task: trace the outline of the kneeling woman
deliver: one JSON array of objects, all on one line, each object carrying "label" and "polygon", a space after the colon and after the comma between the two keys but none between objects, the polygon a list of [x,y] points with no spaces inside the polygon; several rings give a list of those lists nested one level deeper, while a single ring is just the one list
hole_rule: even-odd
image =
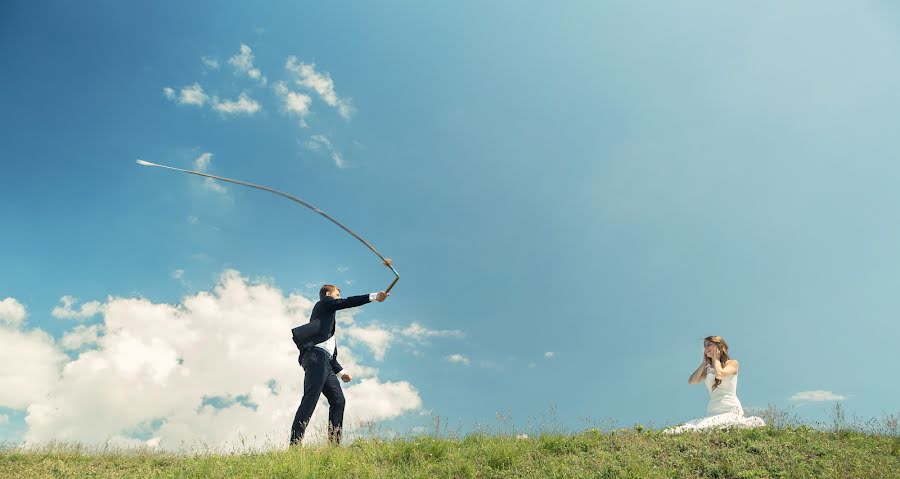
[{"label": "kneeling woman", "polygon": [[728,346],[724,339],[718,336],[708,336],[704,341],[703,361],[700,365],[691,375],[689,379],[689,384],[697,384],[702,381],[706,384],[710,397],[706,413],[706,417],[693,420],[674,428],[666,429],[664,433],[679,433],[688,431],[732,427],[741,427],[746,428],[764,426],[764,421],[758,417],[745,417],[742,406],[736,394],[737,378],[740,365],[737,360],[731,359],[728,353]]}]

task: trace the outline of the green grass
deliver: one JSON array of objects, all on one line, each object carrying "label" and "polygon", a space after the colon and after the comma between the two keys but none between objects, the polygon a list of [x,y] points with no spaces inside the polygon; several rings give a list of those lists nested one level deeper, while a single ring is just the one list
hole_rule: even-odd
[{"label": "green grass", "polygon": [[668,436],[655,431],[632,429],[607,432],[592,430],[573,435],[547,434],[525,439],[512,436],[477,434],[459,438],[420,437],[394,440],[359,440],[345,447],[324,446],[241,454],[189,453],[178,454],[143,450],[99,450],[70,445],[49,445],[30,450],[9,446],[0,450],[0,478],[75,477],[204,478],[208,477],[311,478],[400,478],[478,478],[509,477],[564,478],[578,477],[609,478],[900,478],[900,437],[849,430],[824,431],[804,426],[721,431]]}]

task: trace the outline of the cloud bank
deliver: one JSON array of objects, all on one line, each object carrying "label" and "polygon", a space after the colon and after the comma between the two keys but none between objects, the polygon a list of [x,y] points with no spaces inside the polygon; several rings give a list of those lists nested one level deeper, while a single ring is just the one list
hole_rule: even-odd
[{"label": "cloud bank", "polygon": [[[0,406],[26,411],[25,443],[42,443],[52,440],[144,445],[174,450],[201,444],[209,447],[233,449],[286,447],[291,420],[302,395],[302,370],[297,363],[297,351],[289,337],[289,328],[306,322],[314,301],[300,294],[285,294],[271,284],[251,282],[232,269],[222,274],[214,290],[183,297],[179,304],[156,303],[144,298],[112,297],[100,306],[102,323],[76,326],[58,342],[41,330],[24,331],[21,326],[28,311],[12,297],[0,302],[0,401]],[[355,380],[344,388],[348,401],[345,423],[350,427],[363,422],[388,420],[421,409],[422,401],[416,388],[407,381],[381,381],[376,368],[360,363],[353,344],[365,344],[380,358],[386,350],[385,336],[373,327],[359,326],[350,314],[342,322],[350,325],[338,339],[342,363]],[[323,399],[312,420],[310,439],[320,438],[328,411]]]},{"label": "cloud bank", "polygon": [[797,402],[814,402],[837,401],[842,401],[847,399],[846,396],[837,394],[831,391],[821,390],[814,390],[810,391],[803,391],[796,393],[790,397],[790,401]]}]

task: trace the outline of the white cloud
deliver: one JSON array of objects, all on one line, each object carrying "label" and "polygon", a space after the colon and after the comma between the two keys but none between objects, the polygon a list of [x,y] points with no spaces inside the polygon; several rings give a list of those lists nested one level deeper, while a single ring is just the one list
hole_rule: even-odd
[{"label": "white cloud", "polygon": [[86,319],[94,316],[101,311],[102,305],[99,301],[92,301],[82,304],[78,311],[71,308],[79,301],[74,297],[66,295],[61,298],[62,306],[58,306],[53,309],[51,313],[53,317],[60,319]]},{"label": "white cloud", "polygon": [[163,92],[167,99],[174,101],[178,104],[184,104],[198,106],[202,106],[209,100],[209,96],[204,92],[202,87],[197,82],[192,85],[182,88],[177,96],[174,89],[167,87],[163,88]]},{"label": "white cloud", "polygon": [[832,391],[818,390],[813,390],[811,391],[803,391],[796,393],[790,397],[790,401],[799,402],[812,402],[835,401],[842,401],[847,399],[847,397],[842,395],[836,394]]},{"label": "white cloud", "polygon": [[337,167],[342,169],[346,166],[345,165],[342,154],[341,153],[336,151],[332,151],[330,157]]},{"label": "white cloud", "polygon": [[261,109],[261,105],[250,97],[244,92],[242,92],[236,101],[228,100],[219,100],[218,98],[214,98],[213,103],[213,109],[223,114],[243,114],[252,115],[256,113]]},{"label": "white cloud", "polygon": [[401,334],[415,340],[420,341],[430,338],[437,337],[444,337],[461,338],[465,337],[465,332],[458,330],[432,330],[422,326],[419,323],[413,322],[406,328],[401,331]]},{"label": "white cloud", "polygon": [[[234,270],[224,272],[214,290],[184,297],[177,305],[155,303],[142,298],[110,298],[103,306],[103,335],[97,337],[96,344],[68,361],[44,332],[24,333],[0,329],[0,379],[0,406],[27,409],[25,443],[59,440],[88,443],[156,444],[162,449],[181,449],[201,444],[229,450],[257,447],[285,447],[290,424],[302,393],[302,371],[296,362],[297,350],[286,334],[291,327],[306,322],[315,301],[299,294],[286,295],[267,283],[251,283]],[[422,408],[417,388],[405,381],[381,382],[376,370],[359,362],[353,347],[341,342],[341,363],[358,379],[343,388],[348,401],[345,422],[349,427],[360,422],[386,420]],[[311,421],[311,439],[322,433],[328,412],[323,399]],[[222,408],[203,405],[207,398],[221,398]],[[133,437],[138,430],[152,438],[143,443]]]},{"label": "white cloud", "polygon": [[549,351],[544,353],[544,357],[549,359],[555,357],[555,352]]},{"label": "white cloud", "polygon": [[246,92],[241,92],[236,100],[221,100],[217,96],[211,98],[197,82],[192,85],[182,88],[177,95],[174,89],[167,87],[163,88],[164,97],[179,104],[186,105],[202,106],[208,103],[216,111],[224,115],[234,115],[239,114],[252,115],[261,110],[261,105],[255,100],[248,96]]},{"label": "white cloud", "polygon": [[303,116],[309,113],[309,106],[311,102],[311,98],[309,96],[288,91],[285,100],[285,108],[290,112]]},{"label": "white cloud", "polygon": [[[427,343],[429,338],[438,337],[449,337],[460,338],[465,336],[463,332],[455,330],[430,330],[414,322],[405,328],[397,327],[387,327],[377,323],[362,325],[355,320],[354,316],[358,310],[351,309],[338,312],[337,320],[343,329],[344,336],[351,345],[361,344],[371,351],[375,361],[382,361],[392,345],[399,341],[413,347]],[[411,352],[415,355],[422,355],[414,348]],[[344,281],[349,285],[353,281]],[[468,365],[468,359],[465,360]]]},{"label": "white cloud", "polygon": [[209,152],[204,152],[197,157],[193,161],[194,169],[200,172],[206,172],[211,161],[213,155]]},{"label": "white cloud", "polygon": [[344,273],[350,270],[350,267],[346,266],[338,266],[337,271],[341,273]]},{"label": "white cloud", "polygon": [[90,326],[80,325],[64,335],[61,340],[60,343],[63,348],[67,350],[78,350],[85,346],[89,346],[97,343],[99,333],[101,329],[100,325],[95,324]]},{"label": "white cloud", "polygon": [[34,402],[44,399],[57,381],[61,365],[67,357],[57,349],[52,338],[41,330],[25,331],[18,329],[27,313],[20,303],[13,298],[6,298],[0,304],[0,318],[4,318],[4,324],[0,322],[0,362],[0,406],[15,409],[23,409]]},{"label": "white cloud", "polygon": [[296,76],[295,81],[299,86],[315,91],[324,102],[328,105],[336,108],[341,116],[346,119],[349,119],[353,111],[350,98],[342,98],[338,96],[335,90],[333,81],[327,72],[323,73],[316,71],[315,64],[310,64],[299,62],[295,56],[288,57],[285,68]]},{"label": "white cloud", "polygon": [[304,145],[308,150],[315,151],[326,150],[330,157],[337,167],[342,169],[346,167],[343,157],[340,152],[336,150],[328,137],[324,135],[320,134],[318,135],[314,135],[307,140]]},{"label": "white cloud", "polygon": [[386,383],[382,383],[376,378],[367,378],[345,391],[348,413],[352,407],[357,407],[353,414],[359,417],[376,418],[382,420],[393,419],[406,412],[418,410],[422,407],[422,402],[415,387],[405,381]]},{"label": "white cloud", "polygon": [[330,140],[326,136],[322,135],[314,135],[308,139],[305,143],[306,148],[310,150],[315,151],[325,147],[330,149],[331,145]]},{"label": "white cloud", "polygon": [[302,128],[307,126],[305,118],[310,112],[311,98],[307,95],[291,91],[287,87],[283,82],[277,82],[274,87],[275,91],[281,98],[283,102],[283,110],[289,114],[295,115],[300,117],[300,124]]},{"label": "white cloud", "polygon": [[354,326],[345,329],[344,334],[353,341],[364,344],[373,354],[374,358],[378,361],[382,361],[388,349],[393,338],[391,331],[375,325],[371,325],[366,327]]},{"label": "white cloud", "polygon": [[193,288],[190,282],[185,279],[185,269],[176,269],[171,273],[171,277],[179,282],[183,286],[187,288]]},{"label": "white cloud", "polygon": [[266,85],[266,78],[258,68],[254,67],[253,62],[254,56],[251,48],[247,45],[241,44],[239,53],[229,59],[228,63],[235,67],[237,71],[245,74],[252,79],[259,81],[262,85]]},{"label": "white cloud", "polygon": [[182,104],[188,104],[202,106],[209,98],[205,93],[199,84],[196,83],[191,86],[181,89],[180,96],[178,101]]},{"label": "white cloud", "polygon": [[0,302],[0,326],[5,323],[13,327],[18,327],[24,320],[27,315],[26,308],[14,298],[8,297],[1,301]]},{"label": "white cloud", "polygon": [[444,357],[448,362],[461,364],[466,365],[470,365],[470,359],[460,354],[454,354]]},{"label": "white cloud", "polygon": [[217,59],[209,57],[204,56],[200,58],[202,62],[205,67],[210,70],[220,70],[220,65]]},{"label": "white cloud", "polygon": [[[213,155],[211,152],[202,152],[193,162],[195,171],[204,173],[207,172],[208,168],[211,163]],[[222,194],[227,193],[227,188],[220,182],[211,178],[204,178],[203,183],[203,187],[217,193]]]},{"label": "white cloud", "polygon": [[9,424],[9,416],[4,414],[0,414],[0,426],[2,426],[8,424]]}]

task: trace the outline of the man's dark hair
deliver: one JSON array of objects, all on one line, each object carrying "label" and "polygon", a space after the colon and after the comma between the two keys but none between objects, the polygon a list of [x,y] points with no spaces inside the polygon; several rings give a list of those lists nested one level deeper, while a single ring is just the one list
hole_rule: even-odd
[{"label": "man's dark hair", "polygon": [[341,289],[334,285],[329,284],[323,285],[319,292],[320,300],[324,300],[327,292],[335,291],[336,290],[341,291],[339,290]]}]

